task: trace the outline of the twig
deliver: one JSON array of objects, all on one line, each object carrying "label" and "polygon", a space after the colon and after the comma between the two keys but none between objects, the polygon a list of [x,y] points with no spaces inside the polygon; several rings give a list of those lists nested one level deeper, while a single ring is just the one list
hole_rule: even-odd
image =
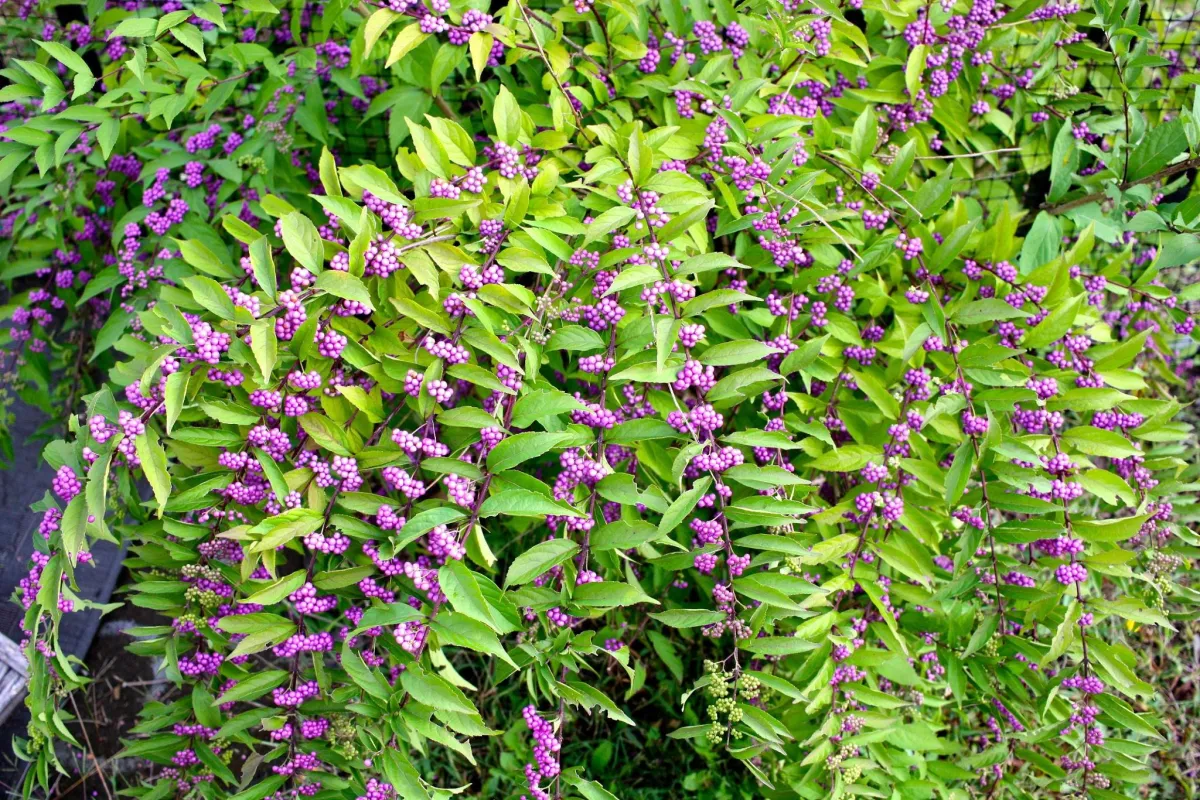
[{"label": "twig", "polygon": [[78,708],[74,692],[68,695],[76,716],[80,718],[80,729],[83,735],[86,746],[94,764],[95,768],[101,779],[105,794],[108,800],[114,800],[109,788],[107,778],[101,765],[101,760],[90,743],[90,739]]},{"label": "twig", "polygon": [[951,160],[955,159],[980,157],[988,155],[1015,152],[1020,152],[1020,148],[1000,148],[996,149],[978,152],[961,154],[950,154],[942,156],[918,156],[914,160]]},{"label": "twig", "polygon": [[1128,89],[1125,82],[1118,55],[1110,37],[1106,34],[1105,39],[1113,55],[1115,73],[1121,84],[1122,99],[1125,127],[1125,143],[1126,151],[1123,164],[1122,177],[1123,182],[1128,180],[1128,173],[1132,142],[1130,141],[1131,127]]},{"label": "twig", "polygon": [[607,57],[608,69],[611,73],[613,61],[613,52],[611,43],[604,18],[599,12],[597,8],[593,4],[591,11],[599,26],[604,40]]},{"label": "twig", "polygon": [[435,103],[445,116],[451,120],[458,121],[459,117],[449,105],[445,99],[440,94],[432,96]]},{"label": "twig", "polygon": [[549,73],[560,92],[568,103],[577,122],[579,131],[589,144],[594,144],[585,127],[581,116],[562,85],[553,69],[537,36],[533,34],[533,26],[523,2],[518,0],[517,6],[530,30],[532,37],[540,55]]},{"label": "twig", "polygon": [[[1200,157],[1194,157],[1178,163],[1168,166],[1149,176],[1119,184],[1119,190],[1124,191],[1135,186],[1154,182],[1200,166]],[[1057,204],[1043,204],[1040,208],[1050,214],[1058,215],[1064,212],[1102,199],[1107,196],[1107,192],[1101,191],[1092,193],[1077,199]]]}]

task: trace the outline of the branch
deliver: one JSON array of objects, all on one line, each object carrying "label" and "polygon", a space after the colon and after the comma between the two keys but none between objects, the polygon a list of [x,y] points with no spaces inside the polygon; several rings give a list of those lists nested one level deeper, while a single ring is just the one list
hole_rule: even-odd
[{"label": "branch", "polygon": [[542,60],[559,91],[567,101],[576,120],[579,131],[590,146],[594,143],[587,131],[579,111],[571,101],[557,75],[554,71],[537,36],[533,33],[533,29],[529,14],[523,3],[518,0],[517,6],[530,32]]},{"label": "branch", "polygon": [[[1196,157],[1168,166],[1149,176],[1132,181],[1121,183],[1118,187],[1123,191],[1135,186],[1167,178],[1177,174],[1200,166],[1200,157]],[[1064,212],[1102,199],[1106,196],[1106,192],[1100,191],[1066,202],[1053,205],[1043,204],[1040,208],[1051,214],[1060,214]]]}]

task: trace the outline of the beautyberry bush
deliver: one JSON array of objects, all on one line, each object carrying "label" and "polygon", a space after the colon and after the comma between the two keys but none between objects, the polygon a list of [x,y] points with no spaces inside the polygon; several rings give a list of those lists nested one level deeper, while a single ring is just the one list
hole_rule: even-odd
[{"label": "beautyberry bush", "polygon": [[[563,5],[407,0],[382,2],[88,3],[83,19],[18,41],[37,3],[26,0],[4,24],[26,56],[9,67],[0,174],[8,191],[11,381],[28,395],[66,375],[64,435],[44,450],[55,475],[21,589],[30,677],[27,796],[47,791],[77,719],[67,698],[90,678],[57,644],[64,615],[89,608],[74,582],[98,539],[127,545],[127,602],[161,613],[164,624],[132,629],[131,653],[154,658],[173,688],[146,707],[123,752],[150,764],[129,797],[275,798],[618,797],[1173,797],[1174,689],[1155,681],[1149,642],[1164,642],[1197,617],[1193,401],[1199,207],[1188,176],[1200,163],[1200,106],[1171,111],[1164,98],[1187,83],[1183,44],[1147,28],[1142,3],[827,2],[578,0]],[[373,141],[386,160],[350,152],[370,120],[385,121]]]}]

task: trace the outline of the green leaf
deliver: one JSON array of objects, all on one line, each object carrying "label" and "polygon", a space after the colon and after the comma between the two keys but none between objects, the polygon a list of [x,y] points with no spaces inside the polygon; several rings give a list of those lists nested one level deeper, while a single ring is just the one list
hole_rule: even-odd
[{"label": "green leaf", "polygon": [[234,269],[201,242],[188,239],[175,239],[174,241],[187,264],[194,267],[201,272],[216,278],[241,278],[241,271]]},{"label": "green leaf", "polygon": [[598,215],[587,227],[582,246],[601,240],[614,231],[625,226],[634,219],[636,212],[628,206],[615,206]]},{"label": "green leaf", "polygon": [[523,175],[518,179],[505,207],[503,219],[506,228],[517,229],[524,220],[529,207],[530,191],[529,185]]},{"label": "green leaf", "polygon": [[1069,331],[1085,298],[1085,295],[1076,295],[1056,307],[1036,326],[1027,332],[1021,342],[1022,347],[1029,349],[1047,346],[1056,341]]},{"label": "green leaf", "polygon": [[769,489],[781,486],[806,485],[809,481],[798,477],[792,472],[781,467],[773,465],[756,466],[752,464],[741,464],[727,470],[722,474],[728,479],[757,490]]},{"label": "green leaf", "polygon": [[593,551],[616,550],[628,550],[661,538],[656,526],[648,522],[641,520],[630,522],[618,520],[592,532],[590,539],[590,546]]},{"label": "green leaf", "polygon": [[230,614],[217,621],[217,627],[228,633],[251,633],[264,630],[295,630],[295,622],[277,614],[270,614],[263,612],[251,614]]},{"label": "green leaf", "polygon": [[566,325],[557,329],[550,337],[546,345],[546,351],[561,350],[583,351],[596,350],[605,347],[605,342],[596,331],[577,325]]},{"label": "green leaf", "polygon": [[285,247],[288,253],[302,266],[314,275],[320,275],[323,268],[323,249],[317,228],[306,216],[299,212],[294,211],[284,216],[281,221],[282,234]]},{"label": "green leaf", "polygon": [[1074,519],[1072,524],[1073,532],[1088,542],[1095,543],[1110,543],[1122,541],[1136,535],[1149,516],[1144,514],[1138,516],[1101,520]]},{"label": "green leaf", "polygon": [[722,441],[729,444],[751,447],[761,447],[785,450],[800,449],[802,445],[791,440],[784,431],[744,430],[722,437]]},{"label": "green leaf", "polygon": [[189,23],[184,23],[171,28],[170,32],[179,42],[194,52],[199,56],[201,61],[205,61],[204,46],[203,36],[197,27]]},{"label": "green leaf", "polygon": [[[96,132],[97,139],[101,147],[102,153],[106,160],[110,157],[115,146],[120,133],[121,123],[116,119],[109,119],[100,124]],[[4,158],[7,162],[8,157]],[[0,172],[4,171],[0,168]]]},{"label": "green leaf", "polygon": [[1063,619],[1057,628],[1049,649],[1042,657],[1040,662],[1043,666],[1054,661],[1063,655],[1074,641],[1081,613],[1081,605],[1073,599]]},{"label": "green leaf", "polygon": [[504,580],[505,588],[530,582],[553,567],[566,561],[581,549],[578,544],[568,539],[551,539],[537,544],[517,557],[510,566]]},{"label": "green leaf", "polygon": [[369,56],[374,46],[389,26],[396,20],[401,18],[402,14],[387,8],[378,8],[371,15],[363,26],[364,47],[363,52],[365,56]]},{"label": "green leaf", "polygon": [[259,414],[250,410],[246,407],[225,401],[205,401],[201,400],[199,404],[202,410],[210,417],[220,423],[231,425],[245,425],[256,424],[260,419]]},{"label": "green leaf", "polygon": [[570,506],[555,501],[548,497],[527,490],[513,487],[505,489],[501,492],[493,495],[484,501],[479,511],[479,517],[486,518],[501,515],[520,517],[543,517],[547,515],[556,515],[580,517],[586,516]]},{"label": "green leaf", "polygon": [[615,294],[630,288],[637,287],[660,280],[662,276],[658,268],[647,264],[638,264],[624,267],[612,282],[604,295]]},{"label": "green leaf", "polygon": [[491,34],[478,32],[471,35],[468,43],[470,51],[472,64],[477,82],[482,79],[482,74],[489,61],[494,39]]},{"label": "green leaf", "polygon": [[635,605],[642,602],[658,603],[639,589],[627,583],[619,582],[601,581],[576,586],[571,601],[576,605],[594,608],[611,608]]},{"label": "green leaf", "polygon": [[509,469],[552,450],[565,440],[574,438],[574,434],[528,432],[513,435],[501,440],[489,453],[486,461],[488,470],[494,473]]},{"label": "green leaf", "polygon": [[721,366],[729,366],[761,361],[777,352],[775,347],[766,343],[755,340],[737,340],[716,344],[706,349],[699,359],[704,365]]},{"label": "green leaf", "polygon": [[374,307],[369,291],[361,279],[349,273],[336,270],[325,270],[316,279],[315,288],[339,298],[358,302],[373,311]]},{"label": "green leaf", "polygon": [[706,493],[711,482],[709,478],[705,477],[695,483],[693,488],[683,493],[673,501],[664,514],[658,526],[659,535],[669,536],[674,530],[695,507],[701,497]]},{"label": "green leaf", "polygon": [[428,38],[429,34],[423,33],[418,22],[414,22],[402,30],[393,42],[384,67],[389,68],[422,43]]},{"label": "green leaf", "polygon": [[1051,186],[1047,198],[1048,202],[1055,203],[1062,199],[1069,190],[1073,177],[1079,166],[1079,151],[1072,130],[1072,119],[1068,116],[1062,123],[1053,145],[1051,160]]},{"label": "green leaf", "polygon": [[[343,668],[354,683],[370,695],[380,700],[386,701],[392,693],[392,689],[384,678],[371,668],[367,666],[358,652],[350,647],[350,640],[346,639],[343,644],[341,652],[341,663]],[[410,665],[402,677],[407,676],[418,668],[414,665]]]},{"label": "green leaf", "polygon": [[413,300],[406,298],[391,298],[392,303],[400,314],[418,323],[421,327],[448,335],[452,332],[438,313],[418,304]]},{"label": "green leaf", "polygon": [[1094,696],[1094,700],[1103,712],[1107,716],[1120,727],[1136,732],[1160,742],[1166,741],[1158,730],[1146,716],[1137,714],[1131,707],[1118,697],[1110,693],[1102,693]]},{"label": "green leaf", "polygon": [[522,113],[515,98],[505,85],[501,85],[493,107],[493,122],[499,139],[510,146],[516,142],[522,126],[521,119]]},{"label": "green leaf", "polygon": [[155,36],[157,31],[157,19],[144,17],[129,17],[120,21],[112,31],[109,37],[139,38]]},{"label": "green leaf", "polygon": [[1110,409],[1126,401],[1134,400],[1132,396],[1116,390],[1107,388],[1073,388],[1062,393],[1047,403],[1047,409],[1052,411],[1068,409],[1075,412],[1103,410]]},{"label": "green leaf", "polygon": [[401,674],[400,681],[405,691],[417,701],[435,709],[472,715],[478,715],[477,709],[461,691],[439,676],[427,672],[414,664],[410,664],[406,670]]},{"label": "green leaf", "polygon": [[474,574],[460,561],[451,559],[439,569],[439,584],[448,601],[455,611],[480,622],[494,630],[499,630]]},{"label": "green leaf", "polygon": [[253,604],[265,606],[269,606],[279,602],[303,586],[307,579],[307,573],[303,570],[299,570],[274,582],[269,586],[254,593],[240,602],[244,604]]},{"label": "green leaf", "polygon": [[448,506],[441,506],[423,511],[415,515],[408,520],[400,532],[401,541],[412,541],[435,527],[457,521],[466,517],[462,511]]},{"label": "green leaf", "polygon": [[982,622],[977,625],[962,655],[964,659],[983,648],[997,631],[999,622],[999,613],[987,613]]},{"label": "green leaf", "polygon": [[955,454],[952,464],[945,477],[944,488],[947,505],[954,507],[962,496],[969,478],[974,461],[974,452],[972,443],[969,439],[961,444]]},{"label": "green leaf", "polygon": [[133,316],[125,311],[117,311],[110,315],[96,335],[92,354],[89,359],[89,363],[112,347],[124,334]]},{"label": "green leaf", "polygon": [[682,263],[678,269],[674,270],[674,274],[695,274],[719,269],[746,268],[735,258],[725,253],[711,252],[691,257]]},{"label": "green leaf", "polygon": [[333,155],[327,147],[323,147],[319,162],[319,175],[326,195],[334,197],[342,197],[343,193],[340,181],[338,177],[336,162]]},{"label": "green leaf", "polygon": [[1126,458],[1141,453],[1127,439],[1115,432],[1096,428],[1091,426],[1080,426],[1066,430],[1062,438],[1077,451],[1089,455],[1116,458]]},{"label": "green leaf", "polygon": [[924,43],[912,48],[908,56],[905,69],[905,84],[910,96],[915,97],[921,85],[921,79],[927,62],[928,48]]},{"label": "green leaf", "polygon": [[1059,253],[1061,245],[1062,227],[1058,217],[1043,211],[1038,214],[1022,246],[1019,262],[1020,274],[1029,275],[1037,269],[1053,260]]},{"label": "green leaf", "polygon": [[353,455],[348,448],[343,428],[335,423],[327,417],[317,413],[308,413],[299,418],[299,424],[303,429],[318,445],[332,452],[336,455],[349,456]]},{"label": "green leaf", "polygon": [[192,745],[192,749],[200,761],[213,775],[218,778],[226,785],[236,784],[237,780],[227,764],[216,755],[208,744],[202,741],[194,741]]},{"label": "green leaf", "polygon": [[670,639],[657,631],[651,629],[646,632],[655,652],[668,668],[676,681],[682,682],[684,678],[685,668],[682,660]]},{"label": "green leaf", "polygon": [[405,118],[420,163],[435,176],[444,179],[449,177],[450,164],[448,156],[439,137],[435,137],[432,131],[412,120]]},{"label": "green leaf", "polygon": [[72,566],[76,566],[78,562],[78,556],[85,548],[87,543],[86,532],[88,512],[86,498],[83,492],[71,499],[64,511],[60,524],[61,536],[64,549]]},{"label": "green leaf", "polygon": [[1140,333],[1127,339],[1101,357],[1095,360],[1094,369],[1101,372],[1109,370],[1124,368],[1131,363],[1146,350],[1146,341],[1152,331],[1148,328]]},{"label": "green leaf", "polygon": [[96,79],[86,61],[78,54],[61,44],[54,42],[37,41],[36,44],[69,69],[75,74],[73,99],[76,99],[90,90],[96,84]]},{"label": "green leaf", "polygon": [[497,635],[489,625],[461,613],[452,611],[442,613],[430,621],[430,626],[444,645],[463,647],[482,653],[495,656],[515,667],[515,663],[504,649]]},{"label": "green leaf", "polygon": [[814,363],[819,356],[825,344],[830,338],[829,334],[804,341],[798,349],[788,354],[782,362],[779,369],[782,375],[787,375],[805,370]]},{"label": "green leaf", "polygon": [[898,402],[874,373],[864,370],[850,370],[860,390],[870,399],[872,403],[890,419],[898,419],[900,415],[900,407]]},{"label": "green leaf", "polygon": [[856,701],[878,708],[889,709],[901,708],[909,705],[909,703],[892,695],[862,686],[856,686],[853,690]]},{"label": "green leaf", "polygon": [[1091,469],[1078,474],[1077,479],[1086,491],[1099,497],[1109,504],[1117,504],[1118,499],[1130,506],[1136,505],[1137,501],[1136,495],[1125,480],[1110,472],[1099,469]]},{"label": "green leaf", "polygon": [[996,298],[987,298],[973,301],[958,309],[952,316],[953,321],[964,326],[972,326],[987,322],[994,322],[1008,319],[1028,317],[1028,313],[1014,307],[1003,300]]},{"label": "green leaf", "polygon": [[287,781],[287,777],[283,775],[271,775],[260,782],[253,784],[248,788],[228,798],[228,800],[262,800],[268,796],[273,794]]},{"label": "green leaf", "polygon": [[818,649],[818,644],[798,637],[786,636],[765,636],[767,637],[752,638],[739,643],[739,648],[754,654],[772,656],[786,656]]},{"label": "green leaf", "polygon": [[[1088,651],[1103,679],[1115,687],[1124,694],[1149,698],[1155,695],[1154,688],[1141,679],[1129,665],[1136,663],[1136,657],[1125,645],[1107,643],[1089,635],[1086,639]],[[1097,699],[1105,695],[1096,695]]]},{"label": "green leaf", "polygon": [[268,237],[263,236],[251,243],[249,250],[252,267],[255,280],[271,300],[275,301],[277,294],[277,277],[271,247]]},{"label": "green leaf", "polygon": [[373,606],[365,611],[354,631],[355,634],[374,627],[386,627],[393,626],[410,621],[424,619],[423,615],[405,603],[391,603],[384,606]]},{"label": "green leaf", "polygon": [[182,281],[197,302],[206,309],[223,320],[233,320],[235,313],[233,303],[220,284],[206,276],[201,275],[185,277]]},{"label": "green leaf", "polygon": [[584,408],[584,404],[574,397],[556,389],[538,389],[520,397],[515,404],[511,423],[515,427],[520,428],[527,427],[534,422],[545,420],[570,411]]},{"label": "green leaf", "polygon": [[158,507],[157,514],[161,517],[171,493],[171,478],[167,468],[167,457],[153,428],[147,427],[144,434],[136,437],[135,444],[136,451],[147,479],[151,486]]},{"label": "green leaf", "polygon": [[185,400],[189,377],[189,373],[183,370],[178,370],[167,377],[164,397],[166,416],[166,432],[169,437],[176,421],[177,422]]},{"label": "green leaf", "polygon": [[317,572],[313,577],[312,582],[317,589],[328,590],[334,590],[357,584],[363,579],[372,575],[375,571],[373,566],[361,566],[337,570],[332,570]]},{"label": "green leaf", "polygon": [[449,427],[470,428],[479,429],[496,426],[500,423],[495,417],[481,408],[468,406],[461,406],[444,410],[438,413],[437,418],[438,422]]},{"label": "green leaf", "polygon": [[108,512],[107,501],[110,469],[113,451],[101,453],[88,469],[85,490],[88,517],[90,521],[86,522],[86,531],[94,537],[110,541],[116,542],[105,521]]},{"label": "green leaf", "polygon": [[653,167],[653,152],[647,143],[641,123],[635,123],[634,128],[628,139],[628,145],[627,160],[631,176],[636,186],[642,187],[650,177]]},{"label": "green leaf", "polygon": [[878,135],[878,123],[872,106],[867,105],[855,121],[851,137],[851,150],[858,159],[860,164],[870,157],[876,146]]},{"label": "green leaf", "polygon": [[922,546],[908,547],[897,537],[876,546],[876,550],[887,564],[910,578],[928,587],[930,583],[930,577],[933,572],[932,565],[927,556],[923,559],[918,556],[926,554]]},{"label": "green leaf", "polygon": [[393,748],[385,748],[379,757],[387,781],[394,788],[397,795],[404,800],[430,800],[430,796],[422,783],[417,771],[407,758],[400,750]]},{"label": "green leaf", "polygon": [[279,644],[291,636],[296,630],[295,624],[288,622],[284,627],[267,627],[255,629],[238,642],[234,650],[230,653],[230,657],[235,657],[257,653]]},{"label": "green leaf", "polygon": [[277,360],[278,352],[278,344],[273,321],[268,319],[264,319],[255,322],[251,327],[251,349],[263,379],[264,383],[269,383]]},{"label": "green leaf", "polygon": [[289,672],[282,670],[268,670],[257,672],[246,678],[238,681],[235,686],[224,692],[215,701],[218,706],[228,703],[243,701],[252,701],[281,685],[289,678]]},{"label": "green leaf", "polygon": [[1187,264],[1200,258],[1200,237],[1191,233],[1180,233],[1166,239],[1161,252],[1155,264],[1161,270]]},{"label": "green leaf", "polygon": [[890,726],[886,732],[886,741],[892,746],[903,750],[926,751],[939,751],[943,749],[943,743],[929,725],[922,721],[918,721],[903,724]]},{"label": "green leaf", "polygon": [[581,682],[569,681],[565,684],[580,694],[585,698],[584,704],[593,707],[600,707],[609,718],[636,727],[635,723],[617,707],[613,701],[593,686]]},{"label": "green leaf", "polygon": [[563,780],[580,794],[586,800],[617,800],[619,799],[598,783],[584,778],[574,773],[563,773]]},{"label": "green leaf", "polygon": [[817,471],[826,472],[850,472],[859,470],[872,460],[878,461],[881,457],[881,451],[876,448],[863,445],[846,445],[837,449],[825,453],[819,456],[812,462],[811,467]]},{"label": "green leaf", "polygon": [[1141,142],[1137,145],[1129,156],[1127,175],[1127,180],[1136,181],[1150,176],[1169,164],[1177,157],[1188,151],[1188,139],[1183,122],[1177,118],[1165,124],[1147,126],[1147,133]]},{"label": "green leaf", "polygon": [[261,467],[264,475],[268,480],[277,499],[281,500],[287,497],[289,490],[286,480],[277,462],[261,449],[256,448],[254,452],[257,460]]},{"label": "green leaf", "polygon": [[369,393],[360,386],[351,386],[339,385],[336,390],[372,422],[379,422],[384,419],[385,415],[379,392],[374,391]]},{"label": "green leaf", "polygon": [[691,628],[709,625],[725,620],[726,615],[719,611],[704,609],[671,609],[664,611],[650,614],[649,616],[662,624],[675,628]]}]

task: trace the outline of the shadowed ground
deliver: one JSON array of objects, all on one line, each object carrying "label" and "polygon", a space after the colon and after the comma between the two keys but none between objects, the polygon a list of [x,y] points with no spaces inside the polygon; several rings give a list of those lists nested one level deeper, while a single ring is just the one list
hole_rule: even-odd
[{"label": "shadowed ground", "polygon": [[[16,419],[13,426],[14,456],[12,467],[0,472],[0,633],[19,643],[21,636],[19,626],[23,613],[22,608],[11,600],[14,592],[26,569],[40,515],[30,511],[29,506],[41,498],[50,485],[54,473],[40,458],[40,444],[29,444],[26,440],[42,421],[39,412],[17,402],[15,406]],[[100,602],[108,601],[120,570],[120,558],[114,546],[102,542],[95,550],[95,565],[77,571],[81,597]],[[22,765],[16,763],[11,748],[12,737],[24,734],[28,716],[22,706],[0,728],[0,797],[6,797],[18,784]],[[62,628],[61,643],[66,652],[82,658],[87,652],[100,620],[98,612],[66,614]]]}]

